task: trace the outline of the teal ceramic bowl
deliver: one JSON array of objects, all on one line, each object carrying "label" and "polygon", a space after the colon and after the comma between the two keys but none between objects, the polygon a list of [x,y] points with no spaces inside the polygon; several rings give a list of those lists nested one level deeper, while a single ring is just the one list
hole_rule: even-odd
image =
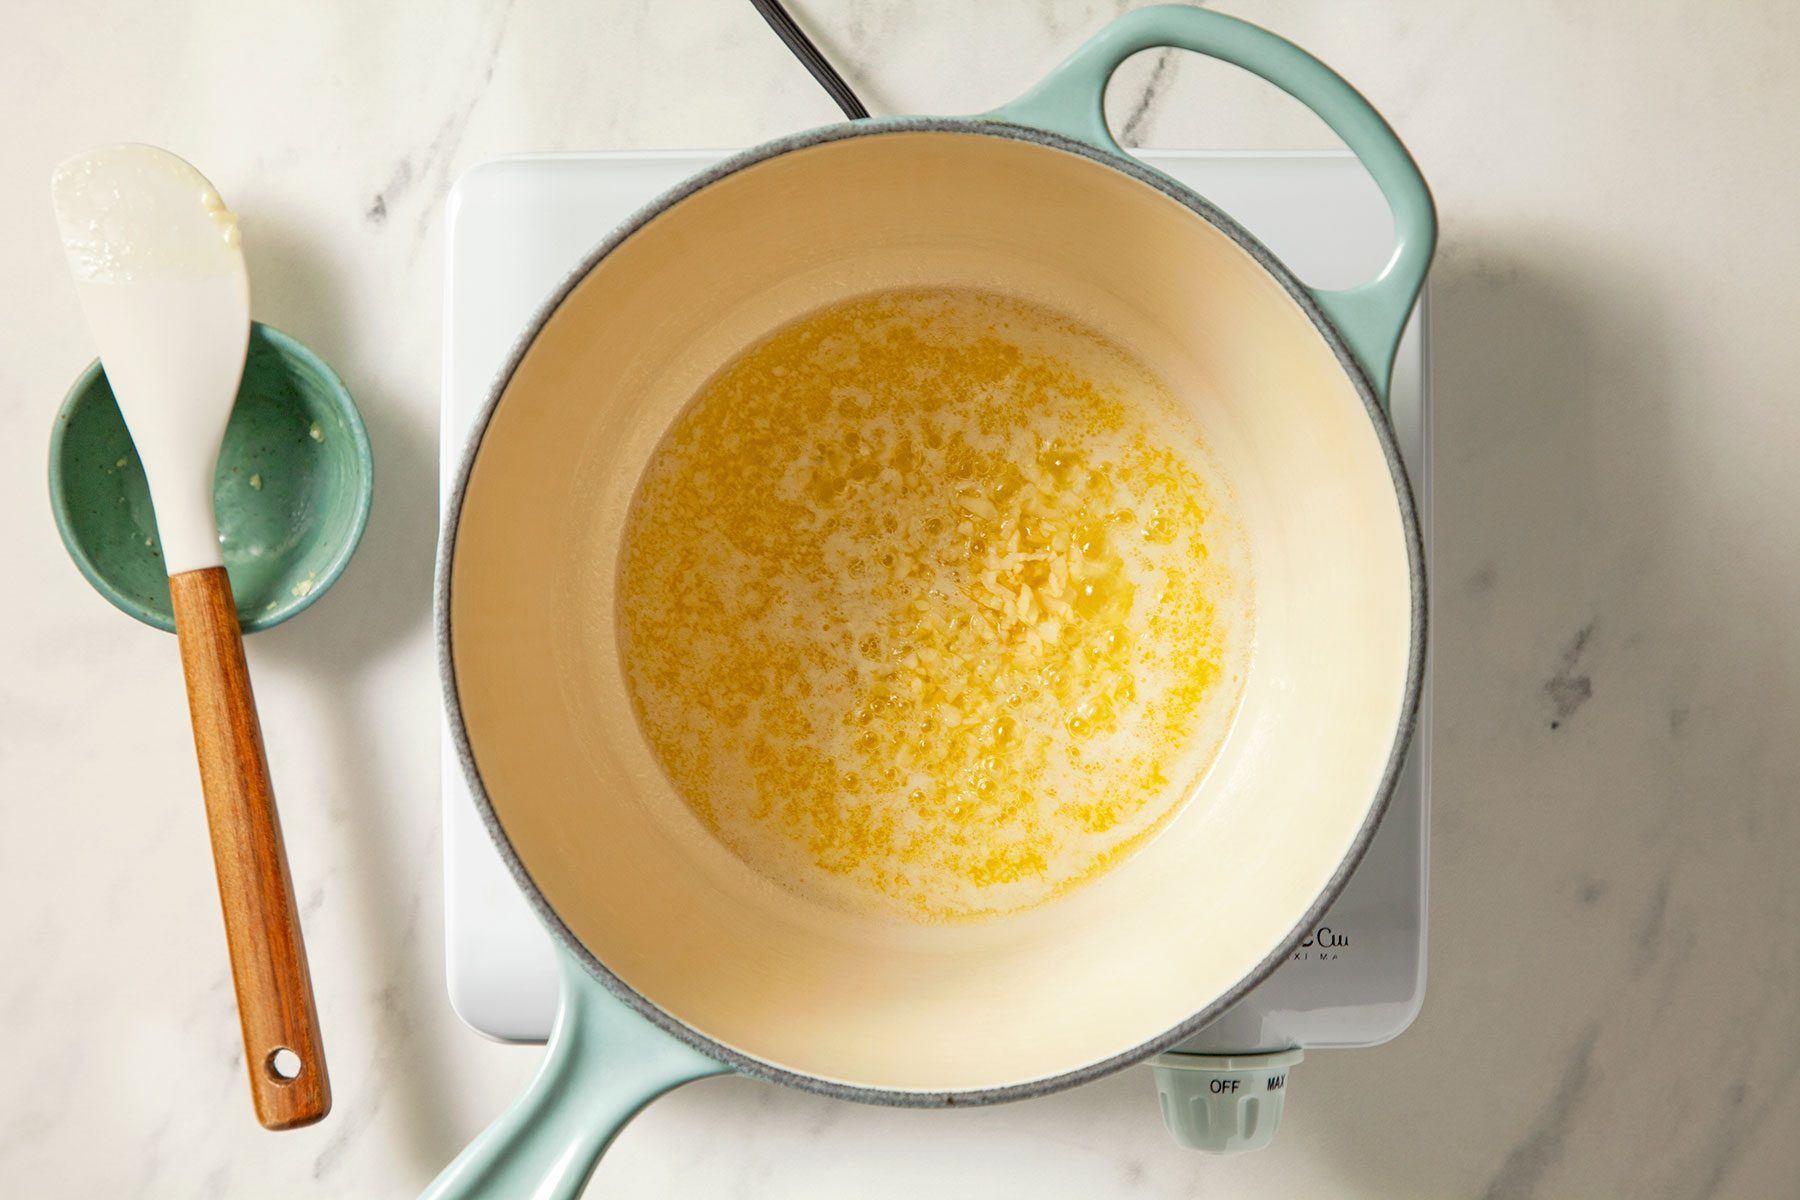
[{"label": "teal ceramic bowl", "polygon": [[[214,505],[226,565],[244,632],[268,628],[309,607],[340,576],[361,538],[372,499],[372,457],[363,421],[343,383],[320,358],[294,339],[260,323],[252,323],[244,375],[222,444],[214,486]],[[120,610],[166,632],[174,629],[167,580],[145,475],[101,365],[97,360],[74,382],[57,417],[50,446],[49,479],[53,513],[66,548],[85,577]]]}]

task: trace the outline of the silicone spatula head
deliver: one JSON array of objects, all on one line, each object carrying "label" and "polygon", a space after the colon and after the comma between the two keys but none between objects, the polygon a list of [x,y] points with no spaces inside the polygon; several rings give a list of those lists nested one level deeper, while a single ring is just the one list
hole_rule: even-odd
[{"label": "silicone spatula head", "polygon": [[120,143],[91,150],[64,161],[52,175],[52,196],[64,249],[105,370],[147,476],[167,569],[170,574],[222,564],[212,505],[213,480],[219,448],[242,374],[250,325],[248,280],[235,218],[210,183],[186,161],[158,147]]}]

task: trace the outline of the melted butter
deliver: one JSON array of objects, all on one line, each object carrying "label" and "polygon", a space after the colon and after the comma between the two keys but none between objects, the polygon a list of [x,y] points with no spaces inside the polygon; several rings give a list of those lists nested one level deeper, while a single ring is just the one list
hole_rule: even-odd
[{"label": "melted butter", "polygon": [[632,697],[654,754],[696,816],[748,864],[784,885],[846,907],[949,920],[1010,912],[1039,903],[1110,868],[1167,822],[1206,770],[1235,709],[1249,633],[1244,551],[1196,428],[1161,383],[1121,347],[1044,309],[984,292],[933,290],[886,293],[826,309],[785,328],[726,367],[684,411],[651,459],[627,522],[619,600],[622,651]]}]

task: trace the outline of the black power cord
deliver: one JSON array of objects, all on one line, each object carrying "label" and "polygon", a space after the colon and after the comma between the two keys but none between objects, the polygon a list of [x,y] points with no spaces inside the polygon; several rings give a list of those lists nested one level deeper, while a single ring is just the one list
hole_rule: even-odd
[{"label": "black power cord", "polygon": [[753,6],[781,40],[851,121],[869,117],[867,109],[846,82],[823,56],[814,44],[796,24],[778,0],[749,0]]}]

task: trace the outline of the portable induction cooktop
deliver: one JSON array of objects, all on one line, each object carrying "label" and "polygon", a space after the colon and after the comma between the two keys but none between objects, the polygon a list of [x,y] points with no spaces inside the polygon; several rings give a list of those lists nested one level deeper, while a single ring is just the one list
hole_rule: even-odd
[{"label": "portable induction cooktop", "polygon": [[[1408,1027],[1423,1001],[1431,695],[1428,667],[1418,735],[1387,815],[1355,876],[1287,963],[1196,1037],[1152,1061],[1168,1126],[1181,1143],[1203,1150],[1236,1151],[1265,1146],[1274,1135],[1294,1065],[1308,1049],[1368,1047],[1389,1040]],[[726,156],[721,152],[686,151],[515,157],[482,163],[457,182],[449,201],[440,490],[452,483],[472,423],[529,318],[605,234],[653,197]],[[1348,153],[1145,151],[1138,156],[1228,211],[1311,286],[1352,287],[1375,276],[1391,251],[1391,222],[1380,192]],[[541,1042],[549,1033],[560,991],[550,941],[511,878],[482,823],[446,733],[443,752],[447,979],[451,1004],[476,1031],[504,1042]],[[1426,293],[1399,348],[1391,391],[1393,423],[1417,495],[1427,546],[1431,543]]]}]

